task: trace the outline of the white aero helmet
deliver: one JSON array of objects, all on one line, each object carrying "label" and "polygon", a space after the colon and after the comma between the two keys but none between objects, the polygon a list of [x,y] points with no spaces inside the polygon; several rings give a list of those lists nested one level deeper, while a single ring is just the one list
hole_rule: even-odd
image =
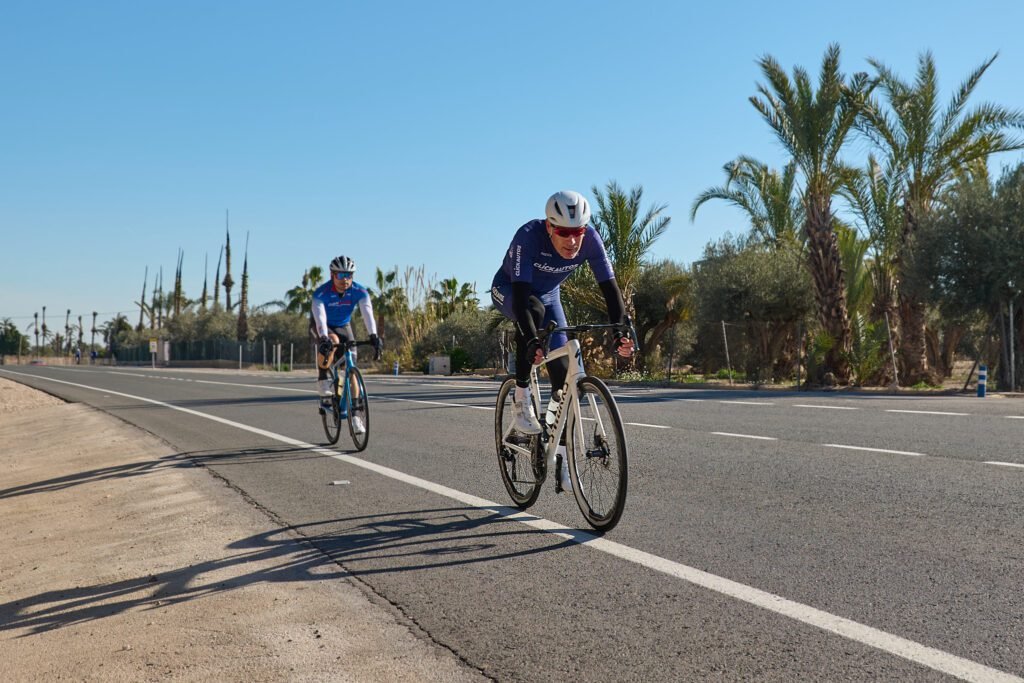
[{"label": "white aero helmet", "polygon": [[591,216],[589,204],[581,194],[570,190],[565,190],[554,193],[548,200],[546,206],[546,216],[552,226],[575,228],[585,227],[589,223]]},{"label": "white aero helmet", "polygon": [[354,272],[356,269],[356,263],[350,258],[343,255],[339,255],[332,260],[329,267],[331,272]]}]

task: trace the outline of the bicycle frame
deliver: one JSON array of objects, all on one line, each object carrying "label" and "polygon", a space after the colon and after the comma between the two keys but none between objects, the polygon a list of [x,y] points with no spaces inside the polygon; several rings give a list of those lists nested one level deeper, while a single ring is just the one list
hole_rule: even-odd
[{"label": "bicycle frame", "polygon": [[[578,339],[570,338],[566,345],[548,354],[542,364],[546,366],[549,362],[564,358],[570,359],[565,386],[562,387],[562,395],[557,407],[554,425],[548,426],[546,419],[546,414],[540,410],[540,397],[537,366],[531,367],[530,380],[531,392],[537,401],[536,410],[543,429],[542,435],[546,445],[543,451],[548,470],[554,472],[555,459],[562,435],[567,428],[576,429],[580,427],[582,420],[579,408],[578,380],[586,375],[582,357],[582,350]],[[528,450],[519,445],[507,441],[508,434],[515,430],[511,422],[506,429],[503,438],[507,447],[528,455]],[[605,435],[605,428],[598,413],[593,396],[588,396],[588,401],[598,422],[597,428],[601,436]]]},{"label": "bicycle frame", "polygon": [[[355,368],[355,358],[352,348],[346,348],[344,355],[332,362],[331,367],[332,374],[336,377],[339,383],[343,382],[344,387],[341,391],[339,403],[339,407],[340,417],[347,417],[349,401],[349,393],[351,390],[349,378],[351,368]],[[339,369],[344,362],[344,372],[340,372]],[[335,388],[336,393],[339,390]]]}]

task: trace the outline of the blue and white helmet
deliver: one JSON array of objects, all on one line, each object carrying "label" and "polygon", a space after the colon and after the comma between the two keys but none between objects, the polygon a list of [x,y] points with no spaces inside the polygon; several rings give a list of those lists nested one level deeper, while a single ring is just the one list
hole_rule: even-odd
[{"label": "blue and white helmet", "polygon": [[546,206],[546,217],[552,226],[575,228],[585,227],[589,223],[591,216],[589,204],[581,194],[570,190],[565,190],[554,193],[548,200]]}]

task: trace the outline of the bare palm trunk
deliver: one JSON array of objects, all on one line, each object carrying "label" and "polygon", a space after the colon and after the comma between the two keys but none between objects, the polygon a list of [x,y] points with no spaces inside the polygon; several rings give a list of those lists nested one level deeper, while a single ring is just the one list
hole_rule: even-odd
[{"label": "bare palm trunk", "polygon": [[832,226],[830,198],[810,197],[807,202],[807,215],[805,230],[808,240],[809,262],[818,308],[819,321],[834,343],[826,355],[819,382],[826,380],[825,374],[831,372],[839,384],[847,384],[850,378],[849,354],[852,350],[852,338],[846,301],[846,291],[838,241]]}]

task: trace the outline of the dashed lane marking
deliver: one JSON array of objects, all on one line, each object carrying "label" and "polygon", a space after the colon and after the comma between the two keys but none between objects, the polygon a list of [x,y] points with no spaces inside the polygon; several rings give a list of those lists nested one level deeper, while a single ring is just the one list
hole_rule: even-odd
[{"label": "dashed lane marking", "polygon": [[872,452],[891,454],[913,456],[922,456],[926,454],[916,452],[911,452],[896,450],[875,448],[849,445],[835,444],[822,444],[827,447],[852,450]]},{"label": "dashed lane marking", "polygon": [[711,432],[712,434],[731,437],[744,438],[758,440],[764,440],[775,441],[779,439],[771,437],[752,435],[734,433],[718,432]]}]

